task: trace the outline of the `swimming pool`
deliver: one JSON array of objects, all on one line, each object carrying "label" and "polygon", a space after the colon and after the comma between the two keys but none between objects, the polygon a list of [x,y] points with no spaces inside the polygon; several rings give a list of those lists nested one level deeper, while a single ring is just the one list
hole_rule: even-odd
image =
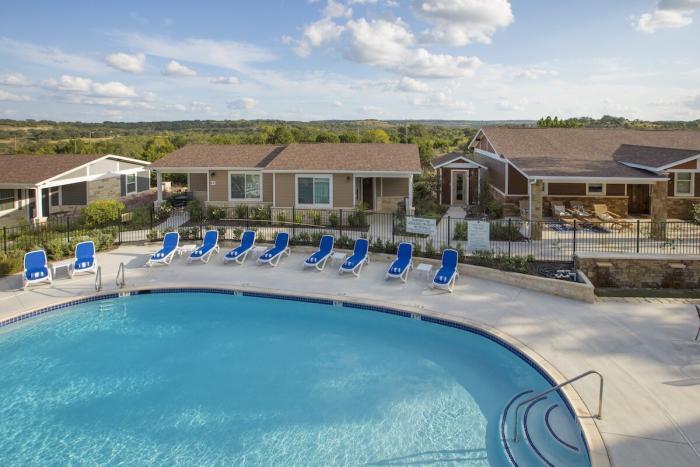
[{"label": "swimming pool", "polygon": [[[521,393],[546,389],[552,384],[529,363],[492,339],[478,333],[385,312],[375,312],[354,306],[217,293],[184,292],[143,294],[84,303],[6,327],[0,331],[0,390],[4,402],[0,409],[0,435],[4,441],[0,464],[128,463],[163,464],[391,464],[451,462],[501,466],[510,464],[502,438],[504,409]],[[585,445],[567,406],[555,393],[526,412],[524,422],[530,429],[526,437],[510,449],[520,465],[557,460],[570,465],[590,465]]]}]

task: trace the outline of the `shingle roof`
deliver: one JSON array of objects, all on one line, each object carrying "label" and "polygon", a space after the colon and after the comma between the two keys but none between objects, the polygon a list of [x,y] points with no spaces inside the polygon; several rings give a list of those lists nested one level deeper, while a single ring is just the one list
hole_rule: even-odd
[{"label": "shingle roof", "polygon": [[238,168],[263,168],[285,147],[278,145],[225,145],[203,144],[189,144],[154,162],[151,167],[155,169],[160,167],[175,168],[199,167],[206,168],[219,168],[223,167]]},{"label": "shingle roof", "polygon": [[[656,177],[652,173],[622,165],[620,157],[615,155],[623,145],[641,146],[670,149],[695,150],[700,154],[700,131],[666,130],[646,130],[570,128],[523,128],[487,127],[481,129],[497,153],[509,159],[529,176],[585,176],[608,177]],[[651,160],[650,151],[641,151],[642,155],[638,159],[634,152],[628,149],[624,153],[625,162],[642,164],[641,160]],[[656,154],[664,154],[664,162],[669,157],[681,156],[680,152],[658,150]],[[677,158],[680,160],[688,156]]]},{"label": "shingle roof", "polygon": [[21,154],[23,155],[0,155],[0,183],[7,184],[36,184],[53,177],[76,168],[97,159],[104,157],[104,154],[99,155],[67,154],[32,155]]},{"label": "shingle roof", "polygon": [[350,143],[339,144],[329,143],[318,143],[314,144],[290,144],[267,166],[268,170],[295,170],[305,171],[344,170],[356,172],[408,172],[419,173],[421,170],[418,146],[413,144]]},{"label": "shingle roof", "polygon": [[629,162],[655,168],[662,167],[690,157],[700,155],[700,149],[681,149],[665,148],[624,144],[617,149],[613,157],[619,161]]},{"label": "shingle roof", "polygon": [[466,158],[465,154],[455,152],[452,152],[433,158],[430,164],[435,168],[441,165],[449,163],[460,158]]},{"label": "shingle roof", "polygon": [[339,143],[312,143],[308,144],[291,144],[286,146],[266,145],[188,145],[153,163],[150,168],[211,168],[215,167],[232,168],[254,168],[285,171],[333,171],[344,170],[356,172],[412,172],[417,173],[421,171],[420,160],[417,145],[407,144]]}]

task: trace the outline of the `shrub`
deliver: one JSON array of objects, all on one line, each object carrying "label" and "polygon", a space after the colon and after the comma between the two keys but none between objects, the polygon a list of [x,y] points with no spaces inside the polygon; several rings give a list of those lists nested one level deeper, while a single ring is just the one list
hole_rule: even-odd
[{"label": "shrub", "polygon": [[308,214],[311,219],[311,223],[314,225],[321,225],[321,213],[318,211],[312,211]]},{"label": "shrub", "polygon": [[171,204],[166,201],[162,201],[155,207],[154,212],[154,219],[159,222],[167,219],[171,216],[173,208]]},{"label": "shrub", "polygon": [[196,199],[194,199],[187,202],[186,209],[189,215],[189,220],[192,222],[201,222],[204,218],[204,210],[203,203]]},{"label": "shrub", "polygon": [[473,253],[470,262],[476,265],[512,272],[516,272],[526,274],[530,272],[529,264],[534,261],[534,257],[530,256],[509,256],[501,254],[496,254],[491,251],[478,251]]},{"label": "shrub", "polygon": [[700,203],[697,203],[692,205],[691,214],[692,214],[692,218],[694,222],[700,224]]},{"label": "shrub", "polygon": [[373,240],[375,241],[370,241],[370,248],[372,251],[379,252],[383,252],[384,250],[384,245],[383,241],[379,238],[377,238]]},{"label": "shrub", "polygon": [[397,244],[389,240],[387,240],[384,246],[384,252],[388,254],[394,254],[397,252],[398,246]]},{"label": "shrub", "polygon": [[348,222],[349,226],[354,227],[367,227],[367,214],[365,210],[360,207],[348,215]]},{"label": "shrub", "polygon": [[270,220],[270,212],[268,208],[264,206],[261,206],[254,208],[251,217],[256,220]]},{"label": "shrub", "polygon": [[248,211],[248,206],[244,205],[236,205],[234,210],[235,212],[235,217],[238,219],[247,219]]},{"label": "shrub", "polygon": [[436,253],[436,250],[432,241],[433,240],[429,240],[426,242],[425,253],[426,257],[435,257]]},{"label": "shrub", "polygon": [[309,233],[304,231],[303,231],[296,235],[296,236],[294,240],[296,244],[307,244],[311,243],[311,237]]},{"label": "shrub", "polygon": [[243,230],[240,228],[234,228],[232,232],[233,240],[238,241],[242,240],[241,239],[242,234]]},{"label": "shrub", "polygon": [[303,215],[300,213],[296,213],[294,216],[294,218],[293,222],[296,224],[302,224],[303,222]]},{"label": "shrub", "polygon": [[4,276],[9,275],[22,270],[23,264],[24,251],[20,250],[11,250],[6,253],[0,250],[0,276]]},{"label": "shrub", "polygon": [[277,213],[276,217],[276,221],[282,223],[286,223],[288,219],[287,216],[286,211],[281,211]]},{"label": "shrub", "polygon": [[329,214],[328,218],[328,222],[331,227],[337,227],[339,224],[339,218],[337,213],[333,212]]},{"label": "shrub", "polygon": [[492,222],[490,226],[490,240],[499,241],[521,241],[525,239],[520,233],[518,227],[519,224],[515,223],[501,222]]},{"label": "shrub", "polygon": [[225,217],[226,215],[226,210],[225,208],[217,207],[209,207],[207,217],[212,220],[219,220]]},{"label": "shrub", "polygon": [[323,232],[322,232],[315,231],[310,234],[310,242],[314,245],[320,244],[320,240],[323,235]]},{"label": "shrub", "polygon": [[153,229],[149,231],[147,235],[147,239],[149,242],[153,242],[158,240],[160,236],[158,231],[157,231],[154,229]]},{"label": "shrub", "polygon": [[353,247],[354,243],[354,242],[351,238],[346,235],[341,235],[336,239],[336,243],[335,241],[337,247],[343,249],[349,249]]},{"label": "shrub", "polygon": [[117,222],[120,220],[120,214],[125,208],[124,204],[119,201],[108,199],[94,201],[84,208],[82,211],[84,222],[87,227],[98,227]]},{"label": "shrub", "polygon": [[454,227],[453,240],[460,241],[468,241],[468,224],[465,222],[460,222],[456,223]]},{"label": "shrub", "polygon": [[52,260],[57,260],[66,256],[70,254],[69,246],[66,240],[58,238],[55,238],[44,243],[44,247],[46,251],[48,258]]}]

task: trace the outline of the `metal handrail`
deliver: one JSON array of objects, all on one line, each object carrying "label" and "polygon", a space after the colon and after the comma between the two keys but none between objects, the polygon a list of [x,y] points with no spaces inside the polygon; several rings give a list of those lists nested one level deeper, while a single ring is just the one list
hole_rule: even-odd
[{"label": "metal handrail", "polygon": [[102,278],[101,267],[102,266],[98,265],[96,270],[95,281],[95,288],[96,292],[97,292],[101,291],[102,287]]},{"label": "metal handrail", "polygon": [[[118,270],[115,282],[116,282],[116,286],[121,289],[122,288],[124,288],[125,284],[125,267],[123,262],[121,262]],[[120,279],[121,276],[121,281]]]},{"label": "metal handrail", "polygon": [[517,430],[519,418],[519,409],[523,406],[531,403],[547,395],[552,392],[556,391],[562,387],[568,385],[589,375],[594,374],[599,376],[600,379],[598,405],[598,413],[594,416],[598,419],[602,418],[603,395],[604,383],[604,377],[597,371],[593,370],[589,370],[558,385],[542,392],[523,401],[518,404],[515,409],[515,422],[513,428],[513,436],[512,438],[513,442],[517,442]]}]

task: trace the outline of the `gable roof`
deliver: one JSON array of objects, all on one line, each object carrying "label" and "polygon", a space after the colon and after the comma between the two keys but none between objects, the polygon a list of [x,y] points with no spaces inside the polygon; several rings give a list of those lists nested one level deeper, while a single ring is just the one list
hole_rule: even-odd
[{"label": "gable roof", "polygon": [[446,164],[448,164],[458,159],[462,158],[467,159],[466,155],[459,153],[455,152],[451,152],[440,156],[438,156],[432,159],[431,164],[433,168],[437,168]]},{"label": "gable roof", "polygon": [[677,163],[691,157],[700,156],[700,149],[682,149],[666,148],[623,144],[618,148],[614,154],[614,158],[619,161],[625,163],[630,163],[658,169],[671,164]]},{"label": "gable roof", "polygon": [[[659,176],[646,170],[626,166],[622,162],[644,165],[641,161],[665,162],[678,156],[678,161],[688,157],[686,152],[675,150],[694,151],[700,155],[700,132],[687,130],[637,130],[615,129],[573,128],[525,128],[487,127],[480,130],[486,137],[496,152],[509,160],[530,176],[561,176],[655,178]],[[640,156],[634,151],[634,147],[656,148],[655,152],[645,149],[640,150]],[[632,146],[622,149],[622,156],[618,152],[623,145]]]},{"label": "gable roof", "polygon": [[153,163],[151,167],[155,169],[196,168],[204,169],[216,168],[263,169],[273,171],[293,171],[298,172],[311,171],[394,172],[420,173],[421,169],[417,145],[408,144],[340,143],[310,143],[306,144],[290,144],[285,146],[273,145],[188,145]]},{"label": "gable roof", "polygon": [[105,158],[114,158],[144,165],[149,165],[149,162],[119,156],[100,154],[23,154],[13,154],[11,155],[0,155],[0,167],[7,170],[0,171],[0,184],[10,184],[35,185],[52,178],[73,170],[90,163]]}]

